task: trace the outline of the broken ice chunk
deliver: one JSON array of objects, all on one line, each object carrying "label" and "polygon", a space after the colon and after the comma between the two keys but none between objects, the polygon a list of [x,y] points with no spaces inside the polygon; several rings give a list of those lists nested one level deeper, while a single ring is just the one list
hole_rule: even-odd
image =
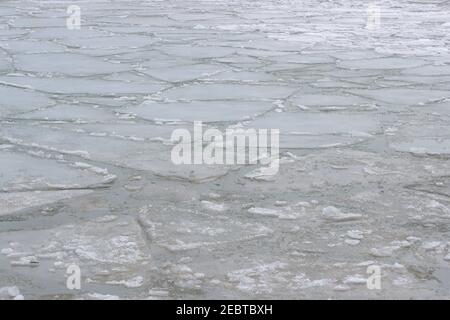
[{"label": "broken ice chunk", "polygon": [[358,245],[360,242],[360,240],[354,239],[346,239],[345,242],[346,244],[353,245]]},{"label": "broken ice chunk", "polygon": [[349,213],[344,213],[339,209],[333,206],[327,206],[329,207],[325,207],[322,211],[322,214],[325,219],[338,222],[344,221],[348,221],[360,219],[362,216],[361,214]]},{"label": "broken ice chunk", "polygon": [[426,62],[422,60],[407,58],[388,57],[384,58],[366,59],[356,60],[352,60],[340,61],[337,63],[338,67],[357,70],[360,69],[375,69],[373,70],[382,69],[388,70],[391,69],[402,69],[418,67],[424,65]]},{"label": "broken ice chunk", "polygon": [[208,201],[204,200],[205,201],[201,201],[202,206],[206,209],[212,211],[222,212],[227,210],[227,206],[225,204],[221,204]]},{"label": "broken ice chunk", "polygon": [[137,276],[133,278],[128,280],[113,281],[109,281],[106,283],[111,284],[119,284],[123,285],[128,288],[137,288],[142,286],[144,282],[144,278],[141,276]]},{"label": "broken ice chunk", "polygon": [[441,242],[439,241],[428,241],[423,243],[422,248],[426,250],[434,250],[441,245]]},{"label": "broken ice chunk", "polygon": [[124,64],[115,64],[103,61],[102,59],[71,53],[43,53],[41,54],[19,54],[15,56],[15,64],[19,70],[34,72],[49,73],[58,73],[76,76],[87,76],[97,74],[107,74],[115,72],[125,71],[131,69],[131,67]]},{"label": "broken ice chunk", "polygon": [[377,248],[372,248],[370,252],[370,254],[376,257],[389,257],[397,250],[401,248],[398,246],[385,246],[387,247]]},{"label": "broken ice chunk", "polygon": [[344,284],[354,284],[356,285],[361,284],[365,284],[367,283],[367,279],[362,276],[358,274],[354,275],[352,275],[345,278],[343,281]]},{"label": "broken ice chunk", "polygon": [[0,288],[0,300],[11,300],[9,299],[18,300],[22,300],[24,299],[23,295],[21,295],[19,290],[16,286],[12,286],[10,287],[4,287]]},{"label": "broken ice chunk", "polygon": [[35,267],[39,265],[39,262],[35,256],[25,256],[27,257],[22,257],[18,260],[11,261],[11,265],[14,266],[22,266]]},{"label": "broken ice chunk", "polygon": [[349,238],[357,240],[359,240],[363,239],[363,232],[359,230],[349,230],[346,234]]},{"label": "broken ice chunk", "polygon": [[248,210],[249,213],[261,215],[265,216],[278,217],[280,213],[279,214],[278,210],[268,208],[254,207]]}]

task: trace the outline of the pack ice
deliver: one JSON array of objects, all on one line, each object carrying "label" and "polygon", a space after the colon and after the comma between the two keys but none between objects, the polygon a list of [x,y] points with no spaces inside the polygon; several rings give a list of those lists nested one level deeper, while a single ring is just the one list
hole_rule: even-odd
[{"label": "pack ice", "polygon": [[[380,20],[369,18],[367,0],[304,1],[272,0],[248,1],[174,0],[170,1],[124,0],[61,1],[3,0],[0,4],[0,299],[302,299],[386,298],[391,299],[450,299],[450,51],[449,6],[447,1],[394,0],[377,2]],[[175,165],[171,160],[171,134],[177,129],[193,130],[194,121],[202,121],[205,129],[280,129],[280,158],[267,165]],[[67,6],[75,4],[80,7],[81,26],[72,30],[67,28]],[[367,289],[368,270],[381,269],[381,289]],[[71,290],[66,278],[80,268],[80,290]]]}]

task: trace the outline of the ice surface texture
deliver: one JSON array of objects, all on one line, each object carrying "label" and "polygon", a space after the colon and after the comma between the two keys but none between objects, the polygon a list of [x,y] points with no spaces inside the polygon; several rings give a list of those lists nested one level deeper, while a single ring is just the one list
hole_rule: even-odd
[{"label": "ice surface texture", "polygon": [[[0,2],[0,299],[43,298],[106,299],[131,298],[169,299],[188,298],[450,298],[450,160],[450,7],[446,1],[376,1],[380,14],[380,25],[368,25],[367,0],[308,1],[100,0],[76,2],[81,8],[81,30],[70,30],[66,28],[67,8],[73,1],[4,1]],[[203,121],[206,128],[280,129],[281,158],[279,174],[268,177],[266,168],[255,165],[230,166],[174,165],[170,160],[170,134],[177,128],[192,130],[194,121]],[[66,267],[76,263],[82,271],[81,291],[66,289]],[[382,274],[382,290],[369,290],[365,284],[367,266],[380,266]]]}]

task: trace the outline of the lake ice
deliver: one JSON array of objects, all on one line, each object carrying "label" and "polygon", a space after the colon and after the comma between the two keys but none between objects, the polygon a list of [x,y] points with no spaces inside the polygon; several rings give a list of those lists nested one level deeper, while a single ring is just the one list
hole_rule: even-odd
[{"label": "lake ice", "polygon": [[[160,1],[97,0],[80,2],[81,29],[69,30],[66,25],[68,1],[4,1],[0,2],[0,299],[181,299],[214,299],[387,298],[391,299],[450,298],[450,7],[446,1],[379,1],[380,25],[369,26],[368,1],[356,0],[318,1],[288,1],[186,0]],[[266,167],[259,165],[175,165],[171,160],[171,134],[177,129],[193,130],[193,121],[202,121],[205,129],[280,129],[279,173],[268,178]],[[70,290],[66,285],[66,269],[73,264],[81,269],[81,290]],[[369,290],[366,284],[368,266],[380,266],[382,274],[381,289]]]}]

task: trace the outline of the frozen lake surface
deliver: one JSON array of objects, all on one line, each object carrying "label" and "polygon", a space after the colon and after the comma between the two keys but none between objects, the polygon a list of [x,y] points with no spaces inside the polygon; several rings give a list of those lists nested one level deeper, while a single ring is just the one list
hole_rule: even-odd
[{"label": "frozen lake surface", "polygon": [[[324,1],[315,0],[257,1],[130,0],[54,1],[8,0],[0,2],[0,299],[155,299],[280,298],[284,299],[405,298],[450,298],[450,2],[439,0],[379,1],[370,9],[368,1],[350,0]],[[202,121],[207,128],[225,129],[231,127],[280,130],[280,172],[268,180],[258,165],[174,165],[171,160],[171,133],[180,127],[192,130],[194,121]],[[81,270],[81,290],[66,288],[66,269],[76,264]],[[67,29],[67,6],[74,4],[80,7],[81,29]],[[381,271],[381,288],[367,288],[369,265]]]}]

